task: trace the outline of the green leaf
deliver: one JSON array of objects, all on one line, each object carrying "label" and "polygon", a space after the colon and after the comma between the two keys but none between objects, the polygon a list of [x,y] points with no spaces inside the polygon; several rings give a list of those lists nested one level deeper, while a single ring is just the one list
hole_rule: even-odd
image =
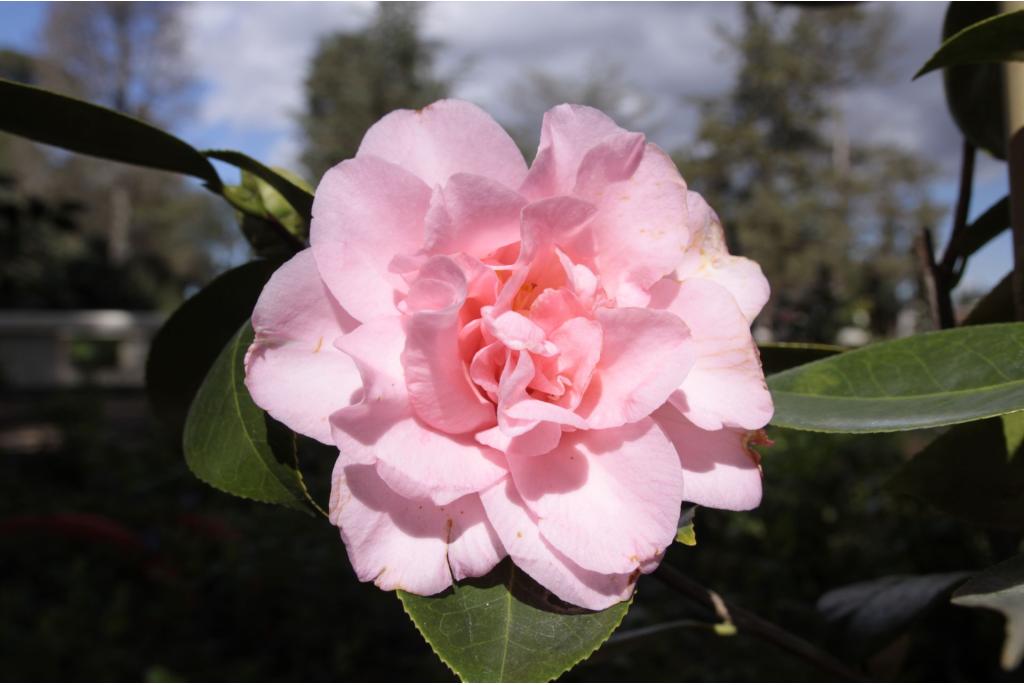
[{"label": "green leaf", "polygon": [[766,343],[758,345],[763,369],[765,374],[772,374],[843,352],[848,349],[840,346],[811,343],[783,343]]},{"label": "green leaf", "polygon": [[695,527],[695,514],[698,507],[693,504],[684,504],[682,508],[678,525],[675,541],[687,546],[697,546],[697,541]]},{"label": "green leaf", "polygon": [[1024,409],[1024,324],[1014,323],[967,327],[921,334],[906,338],[869,345],[767,377],[775,404],[774,426],[805,430],[854,433],[884,432],[934,427],[972,421]]},{"label": "green leaf", "polygon": [[203,153],[208,157],[231,164],[252,174],[264,181],[279,193],[293,207],[307,224],[311,221],[312,213],[313,193],[308,184],[289,173],[283,173],[270,168],[240,152],[228,150],[208,150]]},{"label": "green leaf", "polygon": [[202,154],[181,140],[158,128],[137,119],[100,106],[30,86],[0,79],[0,130],[76,152],[130,164],[186,174],[202,179],[211,190],[220,192],[221,181],[212,165]]},{"label": "green leaf", "polygon": [[828,591],[817,601],[817,609],[832,627],[842,634],[844,646],[862,658],[874,653],[903,631],[920,615],[935,605],[938,600],[948,596],[953,587],[968,577],[967,571],[921,575],[893,575],[847,585]]},{"label": "green leaf", "polygon": [[916,74],[914,79],[937,69],[960,65],[1013,61],[1024,61],[1024,9],[1011,12],[1003,13],[967,26],[944,41],[942,45]]},{"label": "green leaf", "polygon": [[961,323],[961,326],[974,326],[983,324],[1012,322],[1016,319],[1014,309],[1012,289],[1012,272],[1004,277],[992,290],[979,300]]},{"label": "green leaf", "polygon": [[[954,120],[966,138],[975,146],[985,150],[998,159],[1005,159],[1006,141],[1005,109],[1004,104],[1005,90],[1002,64],[954,65],[943,70],[943,82],[947,105]],[[945,41],[962,30],[980,21],[997,15],[999,11],[999,2],[951,2],[948,6],[944,22],[942,36]]]},{"label": "green leaf", "polygon": [[962,238],[956,248],[956,252],[965,258],[970,256],[1010,226],[1010,217],[1009,198],[1005,197],[994,204],[965,229]]},{"label": "green leaf", "polygon": [[890,489],[915,497],[944,512],[980,527],[1014,530],[1024,529],[1024,459],[1012,457],[1014,453],[1008,452],[1007,432],[1013,440],[1024,414],[1018,413],[997,418],[955,426],[941,435],[903,466],[888,484]]},{"label": "green leaf", "polygon": [[687,546],[697,546],[697,541],[694,524],[692,522],[679,527],[675,539],[675,541]]},{"label": "green leaf", "polygon": [[253,339],[253,329],[247,321],[225,347],[206,376],[189,410],[184,431],[184,450],[187,463],[197,477],[214,487],[234,495],[262,502],[278,504],[310,513],[320,510],[308,493],[298,467],[294,434],[267,416],[253,402],[244,384],[243,359]]},{"label": "green leaf", "polygon": [[190,404],[217,356],[251,314],[260,292],[280,263],[258,260],[233,269],[221,275],[179,307],[163,325],[151,344],[146,366],[146,389],[151,408],[175,436],[181,436]]},{"label": "green leaf", "polygon": [[[257,195],[267,217],[271,218],[280,224],[295,236],[304,238],[308,233],[306,222],[284,197],[284,196],[263,180],[252,174],[243,170],[241,174],[242,178],[242,185]],[[306,183],[282,169],[274,169],[277,171],[304,184]]]},{"label": "green leaf", "polygon": [[955,592],[952,599],[953,603],[961,606],[991,609],[1003,613],[1006,617],[1006,634],[1001,659],[1001,667],[1007,671],[1015,670],[1024,660],[1024,555],[1020,555],[990,568],[972,578]]},{"label": "green leaf", "polygon": [[438,656],[463,682],[545,682],[556,678],[591,655],[617,628],[628,611],[629,602],[620,603],[600,612],[592,612],[567,605],[559,600],[506,559],[487,576],[458,583],[451,589],[434,597],[423,597],[399,591],[399,596],[407,613]]}]

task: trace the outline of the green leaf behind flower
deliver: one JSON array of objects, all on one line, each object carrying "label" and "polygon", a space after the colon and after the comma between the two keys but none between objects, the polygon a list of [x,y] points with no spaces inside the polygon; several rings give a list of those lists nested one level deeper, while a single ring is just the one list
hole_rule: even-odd
[{"label": "green leaf behind flower", "polygon": [[767,377],[775,404],[774,426],[828,432],[864,433],[909,430],[968,422],[1024,409],[1024,324],[1014,323],[966,327],[917,335],[845,352]]},{"label": "green leaf behind flower", "polygon": [[556,678],[588,657],[603,644],[619,625],[628,611],[629,602],[620,603],[600,612],[592,612],[567,605],[559,600],[506,559],[485,577],[462,581],[438,596],[423,597],[399,591],[399,596],[407,613],[438,656],[465,682],[545,682]]},{"label": "green leaf behind flower", "polygon": [[253,339],[253,328],[247,321],[225,347],[206,376],[190,408],[184,431],[184,450],[187,463],[197,477],[216,488],[237,496],[262,502],[278,504],[309,513],[320,510],[307,491],[298,467],[295,435],[273,420],[254,404],[244,384],[244,356]]}]

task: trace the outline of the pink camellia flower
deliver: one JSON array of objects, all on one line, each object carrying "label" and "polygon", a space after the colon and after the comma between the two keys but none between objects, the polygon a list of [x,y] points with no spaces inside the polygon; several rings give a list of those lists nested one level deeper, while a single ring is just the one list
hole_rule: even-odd
[{"label": "pink camellia flower", "polygon": [[590,107],[562,105],[545,114],[538,153],[531,169],[505,131],[475,105],[446,99],[419,111],[393,111],[368,130],[356,156],[327,171],[315,194],[310,247],[282,266],[267,283],[252,318],[256,338],[246,357],[246,384],[256,403],[293,430],[339,448],[329,511],[360,579],[422,595],[438,593],[459,579],[486,574],[505,556],[563,601],[596,610],[628,598],[639,574],[654,570],[676,533],[681,501],[734,510],[754,508],[761,499],[761,473],[749,443],[774,411],[749,327],[770,292],[757,264],[728,254],[716,214],[684,182],[667,154]]}]

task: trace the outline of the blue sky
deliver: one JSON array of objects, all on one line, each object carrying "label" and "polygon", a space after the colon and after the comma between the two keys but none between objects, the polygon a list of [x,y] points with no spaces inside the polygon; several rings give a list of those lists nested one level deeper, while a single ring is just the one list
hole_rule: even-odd
[{"label": "blue sky", "polygon": [[[669,148],[693,143],[696,114],[692,107],[679,106],[685,97],[722,93],[734,80],[735,66],[724,52],[714,26],[733,22],[739,7],[731,3],[603,3],[584,6],[577,3],[434,3],[426,7],[423,28],[428,37],[444,43],[439,66],[443,72],[460,73],[454,95],[475,101],[504,122],[519,115],[509,89],[530,68],[568,77],[594,69],[597,62],[621,65],[627,83],[648,98],[649,105],[667,124],[650,133],[651,140]],[[320,35],[364,26],[374,11],[372,3],[233,3],[212,2],[183,5],[187,56],[202,79],[197,116],[174,131],[196,146],[236,148],[268,163],[294,166],[299,147],[295,116],[301,107],[304,69]],[[936,47],[946,3],[919,3],[865,3],[869,11],[892,11],[896,48],[887,60],[889,75],[846,91],[840,102],[852,139],[901,145],[935,159],[943,173],[931,189],[932,197],[949,208],[955,203],[960,138],[945,109],[940,76],[932,75],[911,83],[909,77]],[[39,46],[39,31],[46,9],[44,2],[4,2],[0,4],[0,45],[32,52]],[[1008,234],[978,252],[969,265],[961,288],[978,289],[994,284],[1011,268],[1012,251]],[[978,215],[1006,193],[1005,166],[980,155],[971,214]],[[937,229],[943,237],[950,226],[948,216]]]}]

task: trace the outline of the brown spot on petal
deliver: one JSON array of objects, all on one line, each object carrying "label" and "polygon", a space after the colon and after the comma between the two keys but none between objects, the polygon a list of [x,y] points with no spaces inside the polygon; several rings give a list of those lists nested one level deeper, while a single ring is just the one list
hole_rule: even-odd
[{"label": "brown spot on petal", "polygon": [[321,336],[318,340],[318,341],[313,351],[314,353],[318,353],[321,350],[323,342],[323,337]]},{"label": "brown spot on petal", "polygon": [[516,533],[516,537],[519,538],[523,538],[523,532],[521,531],[517,531]]}]

